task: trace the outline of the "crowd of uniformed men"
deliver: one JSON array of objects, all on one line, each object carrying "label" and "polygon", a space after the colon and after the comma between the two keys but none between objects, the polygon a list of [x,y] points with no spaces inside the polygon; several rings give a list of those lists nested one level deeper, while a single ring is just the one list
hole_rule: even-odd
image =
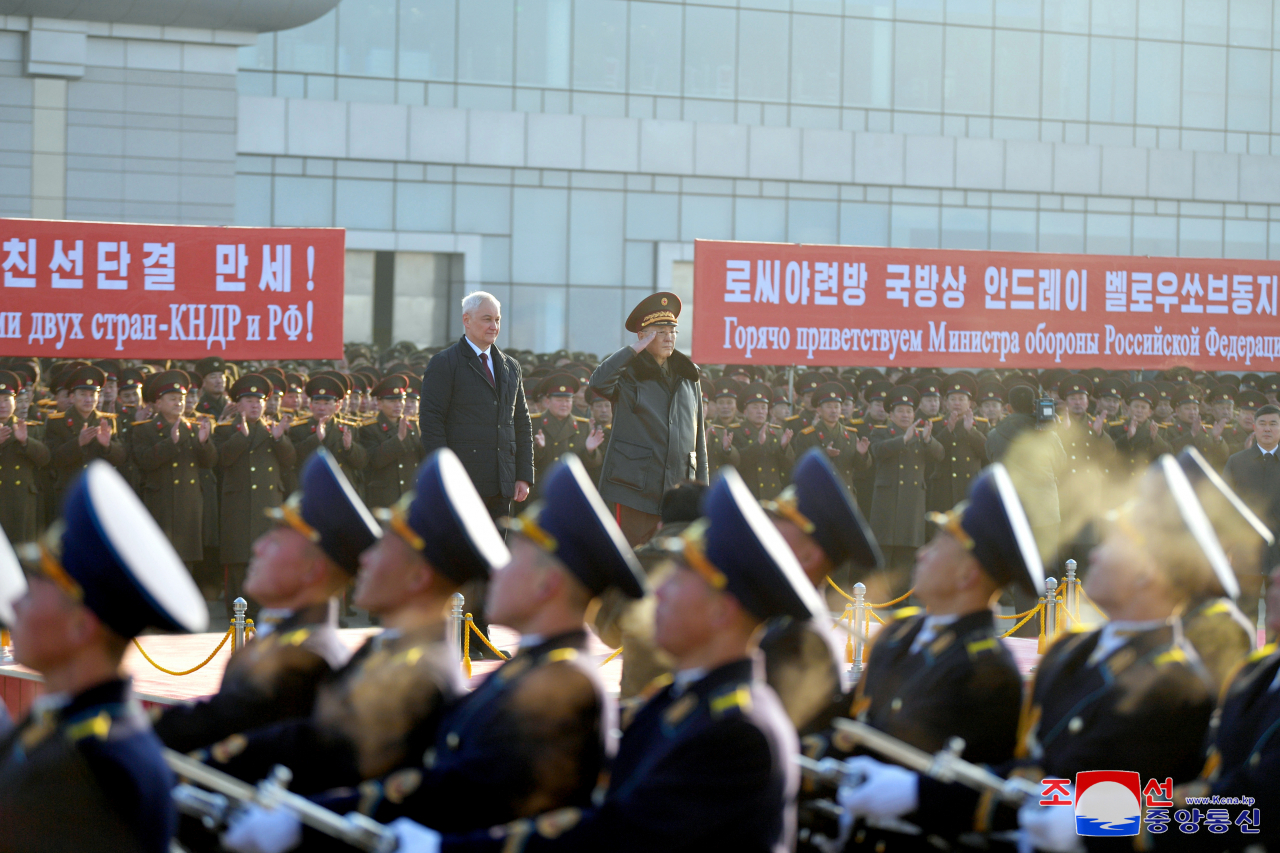
[{"label": "crowd of uniformed men", "polygon": [[[1212,376],[1174,369],[1146,382],[1127,372],[785,370],[732,366],[702,374],[711,485],[687,482],[662,496],[662,529],[648,542],[629,542],[595,489],[614,419],[610,400],[588,390],[595,359],[583,353],[521,354],[535,446],[534,501],[497,526],[451,450],[424,453],[415,418],[427,353],[405,343],[380,355],[352,346],[341,364],[163,364],[8,362],[0,371],[0,526],[22,554],[26,581],[0,546],[0,622],[12,626],[16,658],[45,674],[47,694],[0,742],[0,850],[166,850],[175,829],[155,740],[253,783],[280,763],[293,769],[293,790],[341,813],[360,812],[388,825],[403,850],[575,850],[1005,849],[1084,850],[1071,809],[1022,804],[883,760],[837,724],[850,717],[931,753],[962,737],[961,756],[1004,775],[1073,779],[1079,770],[1118,769],[1172,784],[1169,809],[1148,808],[1139,842],[1152,848],[1236,849],[1276,843],[1280,793],[1280,657],[1272,645],[1253,652],[1253,626],[1235,606],[1243,591],[1255,597],[1274,558],[1280,472],[1280,375]],[[257,638],[231,657],[219,694],[146,722],[117,669],[126,641],[147,629],[200,630],[217,595],[247,595],[260,607]],[[1051,644],[1026,687],[991,606],[1006,589],[1042,595],[1046,561],[1091,546],[1083,589],[1104,624]],[[827,579],[870,579],[896,567],[918,603],[887,616],[855,687],[828,620]],[[489,580],[485,616],[522,634],[520,648],[474,691],[465,691],[442,622],[451,595],[473,580]],[[221,825],[184,818],[175,831],[183,848],[269,851],[334,848],[287,809],[247,806]],[[624,652],[623,705],[607,695],[587,648],[588,624]],[[352,655],[335,630],[342,596],[376,617],[383,628]],[[1208,793],[1253,798],[1249,808],[1195,809],[1196,835],[1169,814]],[[850,759],[818,779],[800,780],[799,754]],[[1270,594],[1270,631],[1280,627],[1280,597]]]}]

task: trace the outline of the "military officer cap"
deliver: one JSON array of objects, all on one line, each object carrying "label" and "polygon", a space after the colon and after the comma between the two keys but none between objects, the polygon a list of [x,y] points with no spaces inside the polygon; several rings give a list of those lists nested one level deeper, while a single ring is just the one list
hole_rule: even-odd
[{"label": "military officer cap", "polygon": [[1207,378],[1206,384],[1202,387],[1209,388],[1224,384],[1231,386],[1234,390],[1239,390],[1243,382],[1243,378],[1230,374],[1226,374],[1215,378],[1210,375]]},{"label": "military officer cap", "polygon": [[882,380],[873,383],[865,388],[864,396],[867,403],[870,403],[875,400],[881,400],[887,407],[889,404],[888,400],[895,388],[890,382]]},{"label": "military officer cap", "polygon": [[141,390],[144,381],[142,372],[134,368],[126,368],[122,372],[118,381],[118,385],[121,390],[128,388]]},{"label": "military officer cap", "polygon": [[795,389],[797,394],[801,395],[815,391],[819,386],[827,381],[826,377],[822,374],[815,371],[808,371],[795,379]]},{"label": "military officer cap", "polygon": [[[1199,390],[1193,383],[1183,383],[1168,392],[1167,400],[1175,407],[1187,402],[1199,402],[1200,395]],[[1161,392],[1161,398],[1165,399],[1165,394],[1158,387],[1156,391]]]},{"label": "military officer cap", "polygon": [[12,627],[15,617],[12,604],[25,593],[27,585],[19,560],[4,530],[0,527],[0,626]]},{"label": "military officer cap", "polygon": [[845,388],[838,382],[826,382],[816,388],[813,392],[811,400],[811,404],[815,407],[827,402],[842,402],[846,393]]},{"label": "military officer cap", "polygon": [[1239,390],[1256,390],[1262,383],[1262,378],[1258,373],[1246,373],[1239,377],[1237,386]]},{"label": "military officer cap", "polygon": [[735,380],[731,378],[722,378],[717,384],[714,399],[718,400],[724,397],[730,397],[736,400],[739,396],[740,390],[740,384]]},{"label": "military officer cap", "polygon": [[1095,390],[1096,396],[1100,398],[1107,397],[1112,397],[1116,399],[1124,399],[1127,389],[1127,385],[1121,380],[1117,378],[1104,376],[1095,383]]},{"label": "military officer cap", "polygon": [[812,448],[800,458],[791,474],[791,484],[773,501],[761,501],[765,509],[791,521],[802,531],[812,537],[836,567],[848,561],[863,569],[883,568],[884,559],[873,532],[859,510],[855,500],[824,452],[817,448]]},{"label": "military officer cap", "polygon": [[1187,445],[1178,453],[1177,460],[1188,480],[1194,488],[1201,505],[1217,533],[1220,543],[1228,547],[1236,545],[1246,548],[1251,545],[1270,547],[1275,543],[1275,537],[1267,526],[1231,488],[1193,445]]},{"label": "military officer cap", "polygon": [[571,397],[580,389],[580,381],[574,376],[568,373],[562,372],[551,375],[544,380],[541,391],[541,395]]},{"label": "military officer cap", "polygon": [[1175,367],[1169,369],[1164,372],[1164,380],[1172,382],[1183,382],[1190,381],[1193,377],[1193,371],[1187,367]]},{"label": "military officer cap", "polygon": [[1005,396],[1005,389],[1000,383],[992,381],[979,384],[976,401],[981,403],[992,401],[1003,403]]},{"label": "military officer cap", "polygon": [[372,388],[372,395],[379,399],[400,399],[405,396],[409,387],[407,377],[396,374],[385,377]]},{"label": "military officer cap", "polygon": [[208,356],[197,361],[195,367],[196,373],[203,377],[213,373],[225,372],[226,362],[220,356]]},{"label": "military officer cap", "polygon": [[243,397],[250,396],[264,398],[270,394],[272,386],[268,378],[258,373],[249,373],[239,379],[233,384],[230,396],[237,401]]},{"label": "military officer cap", "polygon": [[1127,388],[1127,396],[1129,403],[1138,400],[1144,400],[1154,406],[1158,400],[1158,392],[1151,384],[1143,382],[1138,382]]},{"label": "military officer cap", "polygon": [[1205,396],[1205,402],[1212,404],[1216,402],[1229,401],[1234,402],[1239,392],[1235,388],[1228,384],[1222,383],[1211,388]]},{"label": "military officer cap", "polygon": [[420,399],[421,395],[421,380],[419,376],[410,375],[405,377],[408,384],[405,397],[413,399]]},{"label": "military officer cap", "polygon": [[305,389],[307,396],[313,399],[329,399],[340,400],[346,397],[346,387],[339,379],[331,375],[318,375],[307,382]]},{"label": "military officer cap", "polygon": [[788,388],[784,386],[773,389],[772,396],[772,401],[773,405],[784,404],[790,405],[791,401],[790,394]]},{"label": "military officer cap", "polygon": [[982,471],[971,483],[967,498],[947,513],[929,513],[926,517],[955,538],[969,551],[991,578],[1001,585],[1015,582],[1034,594],[1043,594],[1045,586],[1042,562],[1027,516],[1005,467],[995,462]]},{"label": "military officer cap", "polygon": [[12,396],[17,394],[24,388],[22,381],[16,373],[8,370],[0,370],[0,396]]},{"label": "military officer cap", "polygon": [[105,375],[106,381],[117,381],[121,372],[122,368],[119,361],[114,359],[103,359],[93,362],[93,366],[97,367],[103,371]]},{"label": "military officer cap", "polygon": [[406,493],[392,509],[378,512],[388,521],[389,530],[402,538],[431,564],[435,570],[458,585],[474,580],[486,580],[493,570],[510,562],[510,554],[462,463],[451,449],[443,448],[432,453],[419,469],[414,491]]},{"label": "military officer cap", "polygon": [[285,383],[284,390],[287,392],[304,392],[306,381],[306,377],[296,373],[290,372],[285,374]]},{"label": "military officer cap", "polygon": [[1093,394],[1093,382],[1088,376],[1081,374],[1073,374],[1061,379],[1058,384],[1058,396],[1065,401],[1069,395],[1080,393]]},{"label": "military officer cap", "polygon": [[625,325],[627,331],[638,333],[652,325],[675,326],[681,311],[681,300],[672,292],[656,292],[646,297],[638,303],[630,314]]},{"label": "military officer cap", "polygon": [[182,370],[168,370],[155,375],[152,379],[148,390],[152,400],[157,400],[166,393],[180,391],[185,394],[191,387],[191,378]]},{"label": "military officer cap", "polygon": [[299,488],[282,506],[266,509],[267,515],[295,530],[314,543],[338,566],[353,577],[358,571],[360,554],[375,543],[381,534],[380,527],[353,488],[328,450],[322,447],[310,456],[299,476]]},{"label": "military officer cap", "polygon": [[884,405],[886,409],[891,410],[896,406],[905,405],[910,405],[913,409],[919,405],[920,395],[916,389],[909,385],[899,385],[889,390],[884,399]]},{"label": "military officer cap", "polygon": [[918,391],[921,398],[928,396],[941,396],[942,381],[940,377],[932,374],[927,374],[918,377],[911,383]]},{"label": "military officer cap", "polygon": [[1265,405],[1267,405],[1266,397],[1260,392],[1255,390],[1245,390],[1238,393],[1235,401],[1238,408],[1245,410],[1255,411]]},{"label": "military officer cap", "polygon": [[746,387],[740,399],[740,403],[744,408],[748,403],[757,402],[761,402],[770,403],[772,399],[772,392],[768,385],[761,383],[753,383]]},{"label": "military officer cap", "polygon": [[728,592],[751,614],[762,621],[777,616],[788,616],[798,619],[817,619],[826,616],[826,605],[802,570],[793,553],[735,470],[723,468],[703,499],[703,517],[686,529],[678,539],[666,539],[661,546],[681,555],[683,562],[714,588]]},{"label": "military officer cap", "polygon": [[944,390],[947,395],[962,393],[968,396],[972,399],[976,393],[976,384],[972,377],[964,373],[954,373],[947,377],[944,386]]},{"label": "military officer cap", "polygon": [[1268,375],[1262,379],[1261,383],[1258,385],[1257,390],[1263,393],[1276,393],[1280,392],[1280,374],[1273,373]]},{"label": "military officer cap", "polygon": [[171,631],[200,632],[208,626],[208,608],[176,551],[129,485],[109,463],[95,459],[73,485],[64,502],[62,520],[51,527],[28,561],[28,571],[51,581],[66,594],[89,609],[114,632],[125,639],[135,637],[148,627]]},{"label": "military officer cap", "polygon": [[567,452],[551,470],[543,487],[543,499],[517,517],[507,521],[508,528],[521,534],[560,561],[596,597],[612,586],[634,600],[644,596],[643,574],[639,562],[601,498],[581,462],[575,454]]},{"label": "military officer cap", "polygon": [[858,389],[865,389],[875,383],[886,381],[883,373],[877,369],[873,368],[869,368],[859,372],[855,381]]},{"label": "military officer cap", "polygon": [[62,386],[68,391],[72,391],[84,389],[97,391],[102,389],[106,379],[106,373],[99,368],[87,365],[75,370],[66,377]]},{"label": "military officer cap", "polygon": [[274,387],[282,390],[285,386],[285,373],[283,369],[275,365],[270,365],[261,368],[258,373],[268,378]]}]

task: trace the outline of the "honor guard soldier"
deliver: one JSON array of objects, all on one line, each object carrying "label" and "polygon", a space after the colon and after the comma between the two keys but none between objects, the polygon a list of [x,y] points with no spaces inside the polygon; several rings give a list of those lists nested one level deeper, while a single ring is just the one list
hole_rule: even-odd
[{"label": "honor guard soldier", "polygon": [[941,377],[932,374],[928,374],[917,378],[914,382],[903,384],[910,384],[919,391],[920,399],[917,416],[938,423],[945,419],[941,412],[941,400],[943,383]]},{"label": "honor guard soldier", "polygon": [[358,437],[369,457],[365,481],[365,499],[370,508],[390,507],[395,504],[403,494],[412,490],[416,471],[424,455],[419,428],[403,416],[404,401],[409,382],[402,375],[391,375],[378,382],[372,392],[377,401],[378,414],[375,420],[360,429]]},{"label": "honor guard soldier", "polygon": [[217,450],[211,438],[211,425],[206,417],[195,423],[188,422],[182,416],[190,379],[183,371],[171,370],[157,375],[151,390],[155,397],[155,415],[148,421],[136,424],[130,432],[132,458],[140,473],[143,502],[190,570],[204,559],[202,528],[203,518],[203,495],[199,477],[200,469],[212,469],[217,461]]},{"label": "honor guard soldier", "polygon": [[530,417],[533,435],[535,472],[532,498],[540,500],[542,492],[541,482],[552,466],[566,453],[575,453],[586,465],[589,461],[598,469],[602,459],[599,449],[604,440],[603,430],[592,430],[589,419],[572,414],[573,399],[580,386],[579,379],[567,373],[555,373],[542,382],[541,394],[548,398],[548,408],[542,414]]},{"label": "honor guard soldier", "polygon": [[890,414],[889,423],[872,429],[871,452],[875,465],[874,493],[871,503],[870,524],[891,568],[905,571],[913,565],[915,550],[925,543],[926,479],[928,467],[942,458],[943,447],[932,435],[934,425],[931,421],[914,418],[920,397],[913,387],[903,385],[893,389],[886,404]]},{"label": "honor guard soldier", "polygon": [[335,375],[324,373],[311,378],[305,386],[305,392],[311,401],[310,417],[302,419],[289,429],[289,435],[296,452],[298,470],[304,470],[311,455],[323,447],[340,466],[345,477],[359,495],[368,461],[368,451],[356,438],[357,424],[339,416],[338,411],[347,392],[345,384]]},{"label": "honor guard soldier", "polygon": [[994,428],[1004,416],[1006,397],[1004,386],[997,382],[992,381],[983,383],[978,386],[975,402],[978,408],[978,414],[987,421],[989,427]]},{"label": "honor guard soldier", "polygon": [[127,420],[132,421],[137,419],[136,415],[141,402],[141,394],[144,378],[142,372],[135,368],[125,368],[120,374],[118,395],[120,416]]},{"label": "honor guard soldier", "polygon": [[844,390],[838,382],[829,382],[820,386],[812,392],[811,399],[817,410],[817,416],[812,425],[801,429],[794,439],[794,453],[801,454],[811,448],[818,447],[828,456],[846,484],[851,484],[856,472],[861,472],[871,467],[870,439],[858,435],[844,426],[841,421],[841,406]]},{"label": "honor guard soldier", "polygon": [[[1215,702],[1213,687],[1193,648],[1181,635],[1177,614],[1186,605],[1187,589],[1196,589],[1211,565],[1225,565],[1226,558],[1188,480],[1172,456],[1163,456],[1145,473],[1138,497],[1118,511],[1102,544],[1094,550],[1084,584],[1086,595],[1111,620],[1099,629],[1069,634],[1055,642],[1040,660],[1023,721],[1017,762],[1021,775],[1072,780],[1079,771],[1117,767],[1139,773],[1141,779],[1172,780],[1175,785],[1194,779],[1200,769],[1203,743]],[[1034,798],[1016,815],[1028,846],[1051,850],[1061,849],[1064,837],[1077,844],[1074,809],[1038,805]],[[1013,814],[988,793],[979,797],[975,825],[997,831],[1013,826]]]},{"label": "honor guard soldier", "polygon": [[[253,542],[269,530],[272,523],[265,510],[279,508],[285,496],[282,472],[296,460],[296,453],[283,425],[263,419],[264,400],[271,387],[268,379],[260,374],[246,374],[233,385],[231,393],[238,408],[229,421],[220,422],[214,432],[218,466],[222,473],[222,489],[220,505],[220,557],[227,569],[225,596],[226,610],[231,614],[233,599],[240,596]],[[256,612],[256,605],[251,603],[251,611]]]},{"label": "honor guard soldier", "polygon": [[197,413],[210,416],[216,419],[221,419],[227,407],[232,401],[225,393],[225,375],[226,365],[223,359],[217,356],[210,356],[198,361],[195,366],[195,374],[199,376],[201,384],[196,409]]},{"label": "honor guard soldier", "polygon": [[717,384],[711,411],[713,416],[708,419],[706,436],[710,475],[714,476],[720,468],[727,465],[740,466],[740,458],[736,448],[735,433],[741,425],[738,419],[738,413],[740,386],[732,379],[723,379]]},{"label": "honor guard soldier", "polygon": [[[128,642],[148,628],[195,633],[207,628],[207,607],[175,552],[124,479],[106,462],[94,459],[68,492],[62,521],[52,526],[27,563],[29,587],[13,606],[12,637],[16,661],[42,673],[46,693],[36,699],[28,716],[0,741],[0,826],[4,826],[4,849],[20,853],[38,851],[107,850],[125,853],[167,853],[176,820],[169,792],[175,782],[162,757],[161,746],[120,668]],[[12,556],[0,556],[0,574],[12,573]],[[13,589],[11,581],[0,583],[1,589]]]},{"label": "honor guard soldier", "polygon": [[217,694],[194,704],[170,707],[155,723],[155,732],[167,746],[185,753],[268,723],[310,716],[321,684],[348,662],[350,652],[337,633],[337,599],[358,571],[360,554],[375,543],[382,532],[326,450],[313,454],[301,474],[301,488],[284,505],[269,511],[277,525],[255,542],[245,582],[245,592],[261,605],[254,638],[231,656]]},{"label": "honor guard soldier", "polygon": [[825,618],[825,605],[735,471],[726,468],[707,492],[704,519],[669,541],[675,568],[658,592],[654,637],[676,659],[676,674],[636,714],[624,733],[604,791],[592,808],[563,809],[469,835],[440,837],[412,825],[398,825],[402,851],[577,851],[736,850],[789,851],[795,842],[796,735],[774,691],[766,685],[751,651],[751,639],[761,623],[773,617]]},{"label": "honor guard soldier", "polygon": [[1124,423],[1121,413],[1121,406],[1128,389],[1127,383],[1117,378],[1104,376],[1094,379],[1094,392],[1097,402],[1096,411],[1106,417],[1106,427],[1109,429]]},{"label": "honor guard soldier", "polygon": [[797,434],[804,428],[812,424],[818,415],[812,401],[812,396],[815,390],[826,381],[826,377],[822,374],[815,371],[809,371],[796,378],[794,382],[794,390],[796,397],[795,413],[783,421],[783,425]]},{"label": "honor guard soldier", "polygon": [[[931,542],[919,552],[913,575],[915,595],[925,607],[901,608],[877,635],[869,651],[867,669],[857,687],[849,715],[925,752],[941,752],[956,736],[964,740],[964,760],[995,766],[1013,759],[1022,699],[1022,679],[1013,655],[1002,642],[991,604],[1003,588],[1014,583],[1032,594],[1044,591],[1043,568],[1027,516],[1005,467],[996,462],[974,480],[968,499],[951,511],[931,518],[938,528]],[[882,821],[896,817],[949,841],[970,830],[968,819],[974,800],[914,772],[866,756],[852,759],[849,769],[863,774],[864,783],[840,791],[840,802],[850,816]],[[879,850],[913,840],[895,833],[859,825],[854,829],[849,850]],[[838,729],[831,737],[834,752],[847,755],[854,747]]]},{"label": "honor guard soldier", "polygon": [[1109,422],[1110,434],[1115,444],[1117,461],[1116,473],[1129,477],[1140,476],[1151,463],[1161,455],[1172,451],[1162,430],[1152,416],[1157,392],[1149,383],[1137,382],[1127,389],[1130,417],[1115,424]]},{"label": "honor guard soldier", "polygon": [[[1066,415],[1058,433],[1067,456],[1067,468],[1064,475],[1068,478],[1089,477],[1092,483],[1100,485],[1100,478],[1107,470],[1114,452],[1114,442],[1108,433],[1105,415],[1100,411],[1090,415],[1090,396],[1093,392],[1093,381],[1081,374],[1073,374],[1061,379],[1057,388],[1059,398],[1066,403]],[[1091,488],[1071,493],[1081,495],[1094,493]]]},{"label": "honor guard soldier", "polygon": [[50,451],[42,439],[44,426],[37,421],[29,421],[16,411],[16,398],[23,385],[17,374],[7,370],[0,370],[0,527],[12,542],[35,541],[40,528],[40,491],[36,473],[50,461]]},{"label": "honor guard soldier", "polygon": [[1201,419],[1200,410],[1200,390],[1192,383],[1185,383],[1174,390],[1171,400],[1174,410],[1174,419],[1163,435],[1174,454],[1189,446],[1193,447],[1217,469],[1221,470],[1230,454],[1224,433],[1228,420],[1216,421],[1211,428],[1206,428]]},{"label": "honor guard soldier", "polygon": [[973,413],[973,399],[976,393],[976,385],[971,377],[963,373],[950,375],[945,385],[946,420],[934,427],[932,436],[943,446],[943,456],[936,467],[928,499],[930,510],[947,511],[965,498],[971,481],[987,462],[986,445],[987,420]]},{"label": "honor guard soldier", "polygon": [[116,433],[115,416],[99,413],[96,408],[99,393],[106,376],[98,367],[83,366],[66,377],[63,386],[70,396],[71,408],[50,415],[46,422],[45,441],[52,455],[51,468],[55,476],[55,493],[54,508],[59,507],[71,485],[85,467],[94,459],[102,459],[118,469],[127,461],[125,449]]},{"label": "honor guard soldier", "polygon": [[[744,390],[744,421],[733,432],[733,442],[738,454],[737,468],[753,495],[759,500],[772,499],[781,492],[794,459],[794,450],[791,444],[794,437],[790,430],[768,423],[771,390],[764,384],[753,384]],[[709,448],[712,440],[709,434]]]},{"label": "honor guard soldier", "polygon": [[[293,790],[321,797],[348,812],[364,798],[366,807],[381,801],[383,785],[365,785],[346,802],[335,789],[377,779],[400,768],[414,767],[433,742],[444,711],[463,694],[456,651],[446,645],[444,616],[451,596],[466,582],[483,577],[507,562],[510,556],[461,463],[451,450],[442,449],[432,454],[421,468],[416,487],[393,508],[382,511],[388,528],[377,543],[363,553],[354,596],[355,603],[380,617],[385,629],[365,642],[340,672],[320,689],[311,716],[231,736],[200,755],[210,764],[247,780],[263,779],[276,763],[293,769]],[[251,816],[237,834],[252,838],[254,821],[270,820],[269,814]],[[384,780],[392,798],[409,793],[394,786],[412,774]]]},{"label": "honor guard soldier", "polygon": [[[775,499],[761,502],[805,573],[822,597],[831,575],[847,566],[858,574],[883,567],[884,561],[875,538],[848,489],[826,455],[816,447],[806,452],[794,468],[791,484]],[[842,650],[834,645],[829,619],[796,621],[786,616],[770,620],[759,645],[765,657],[767,677],[801,737],[827,729],[833,714],[845,712]]]}]

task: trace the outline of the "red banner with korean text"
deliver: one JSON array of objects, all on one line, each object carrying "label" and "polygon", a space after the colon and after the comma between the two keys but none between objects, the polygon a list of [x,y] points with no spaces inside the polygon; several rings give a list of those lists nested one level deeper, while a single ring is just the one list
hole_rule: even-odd
[{"label": "red banner with korean text", "polygon": [[1032,367],[1154,369],[1183,365],[1205,370],[1280,371],[1280,323],[1276,316],[1280,261],[1197,259],[757,243],[699,240],[695,242],[693,359],[701,363],[982,368]]},{"label": "red banner with korean text", "polygon": [[81,358],[197,359],[214,354],[230,359],[337,358],[342,357],[345,233],[342,229],[181,226],[16,219],[0,219],[0,355]]}]

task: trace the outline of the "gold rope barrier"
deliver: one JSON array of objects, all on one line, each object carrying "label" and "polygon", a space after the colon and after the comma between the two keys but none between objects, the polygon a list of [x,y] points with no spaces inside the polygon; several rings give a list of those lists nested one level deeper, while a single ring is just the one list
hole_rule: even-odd
[{"label": "gold rope barrier", "polygon": [[[867,602],[863,602],[864,606],[871,609],[881,609],[893,606],[903,601],[909,597],[914,593],[914,587],[902,595],[897,598],[890,601],[879,604]],[[829,575],[827,579],[828,584],[851,603],[857,601],[850,595],[838,586]],[[882,625],[884,620],[879,620]]]},{"label": "gold rope barrier", "polygon": [[190,669],[183,671],[173,671],[161,666],[152,659],[135,637],[132,642],[147,662],[160,671],[172,676],[184,676],[194,673],[208,664],[219,652],[227,642],[234,634],[234,626],[228,630],[214,650],[201,663]]},{"label": "gold rope barrier", "polygon": [[914,587],[896,599],[880,604],[874,604],[868,603],[868,606],[874,609],[880,609],[893,606],[905,600],[914,593]]},{"label": "gold rope barrier", "polygon": [[491,643],[487,637],[475,626],[472,614],[466,613],[464,617],[467,630],[464,630],[463,643],[463,666],[468,678],[472,678],[472,663],[469,656],[470,642],[470,635],[473,631],[480,639],[484,645],[502,660],[509,660],[510,656],[503,652]]},{"label": "gold rope barrier", "polygon": [[[1035,608],[1018,615],[1024,617],[1009,630],[1000,636],[1003,638],[1009,638],[1032,618],[1038,613],[1042,613],[1043,605],[1038,604]],[[1014,618],[1012,617],[1000,617],[1003,618]]]},{"label": "gold rope barrier", "polygon": [[600,667],[607,665],[619,656],[623,652],[623,648],[621,647],[615,650],[605,659],[601,662]]}]

